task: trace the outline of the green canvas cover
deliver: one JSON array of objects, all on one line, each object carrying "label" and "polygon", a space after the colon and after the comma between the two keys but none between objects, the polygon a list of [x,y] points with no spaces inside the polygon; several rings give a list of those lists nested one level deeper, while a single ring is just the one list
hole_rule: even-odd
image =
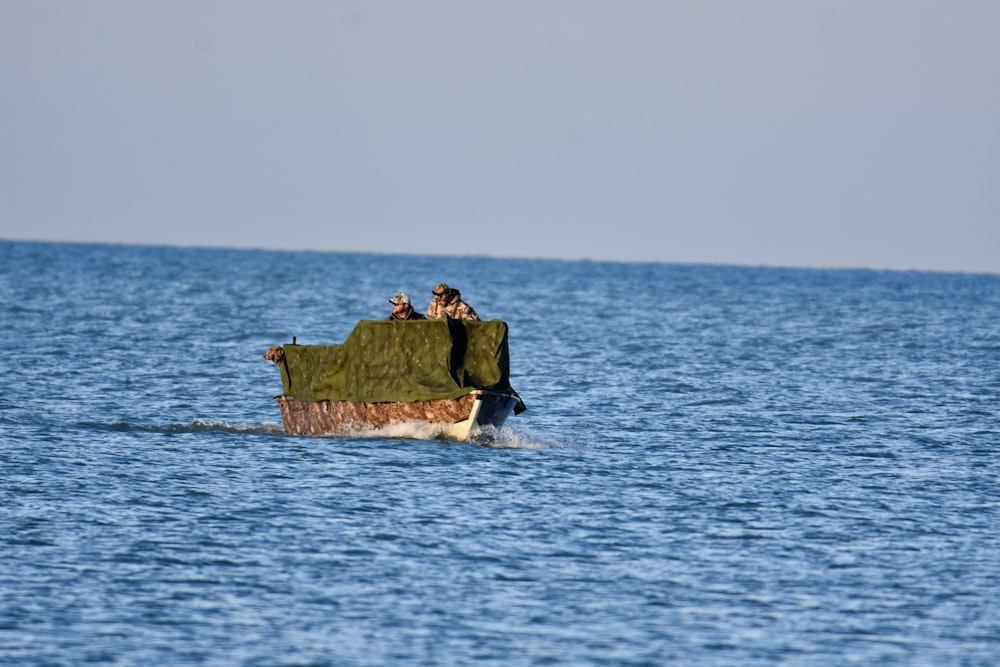
[{"label": "green canvas cover", "polygon": [[[361,320],[343,344],[326,346],[285,344],[282,377],[285,396],[307,401],[334,400],[376,403],[458,398],[476,389],[485,389],[516,395],[509,382],[508,326],[502,320],[482,321],[445,319],[409,321]],[[514,412],[525,410],[520,401]]]}]

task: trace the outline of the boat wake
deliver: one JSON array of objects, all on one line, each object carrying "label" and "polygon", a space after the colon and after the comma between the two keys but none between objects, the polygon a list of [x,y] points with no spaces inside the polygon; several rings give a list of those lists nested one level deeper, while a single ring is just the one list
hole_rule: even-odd
[{"label": "boat wake", "polygon": [[102,426],[113,431],[126,432],[134,431],[139,432],[174,434],[197,433],[220,433],[243,434],[276,435],[285,435],[281,425],[277,423],[251,424],[231,424],[221,421],[207,422],[199,419],[195,419],[188,424],[148,425],[130,423],[122,421],[116,421],[106,425],[89,425],[93,426]]},{"label": "boat wake", "polygon": [[[348,436],[332,436],[342,437],[374,439],[437,440],[445,442],[455,442],[439,434],[439,429],[435,425],[420,421],[398,423],[378,429],[370,429],[353,432]],[[491,426],[486,426],[466,443],[498,448],[525,449],[543,449],[547,447],[536,438],[519,430],[506,426],[495,428]]]},{"label": "boat wake", "polygon": [[[220,433],[286,436],[280,423],[269,422],[261,424],[233,424],[222,421],[206,421],[194,418],[190,423],[160,425],[136,424],[124,421],[116,421],[109,423],[85,423],[80,426],[118,432],[138,432],[168,434]],[[496,428],[487,425],[467,443],[501,449],[547,449],[559,446],[552,443],[547,444],[539,437],[523,430],[507,426]],[[444,442],[455,442],[437,434],[434,424],[416,421],[395,424],[384,428],[353,432],[348,435],[329,435],[317,437],[338,439],[345,438],[412,440],[438,440]]]},{"label": "boat wake", "polygon": [[507,426],[496,428],[488,426],[471,439],[472,443],[485,445],[491,447],[505,449],[543,449],[550,448],[550,445],[543,444],[539,438],[520,429]]}]

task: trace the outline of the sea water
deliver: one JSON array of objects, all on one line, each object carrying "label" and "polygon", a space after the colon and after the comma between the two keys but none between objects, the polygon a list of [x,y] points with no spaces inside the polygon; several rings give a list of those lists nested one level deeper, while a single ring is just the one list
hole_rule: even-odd
[{"label": "sea water", "polygon": [[[994,665],[1000,655],[1000,276],[987,275],[254,251],[0,242],[0,665]],[[389,296],[405,290],[422,311],[439,281],[458,287],[483,318],[509,323],[512,381],[529,410],[510,419],[491,446],[414,438],[407,432],[331,438],[285,436],[274,396],[282,391],[278,371],[261,356],[274,343],[341,343],[358,320],[387,317]]]}]

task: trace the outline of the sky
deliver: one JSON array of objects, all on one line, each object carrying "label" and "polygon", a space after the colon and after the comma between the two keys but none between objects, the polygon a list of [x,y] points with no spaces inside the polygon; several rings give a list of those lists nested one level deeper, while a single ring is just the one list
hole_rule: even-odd
[{"label": "sky", "polygon": [[1000,273],[1000,3],[995,0],[503,0],[430,0],[150,1],[0,0],[0,239],[419,254]]}]

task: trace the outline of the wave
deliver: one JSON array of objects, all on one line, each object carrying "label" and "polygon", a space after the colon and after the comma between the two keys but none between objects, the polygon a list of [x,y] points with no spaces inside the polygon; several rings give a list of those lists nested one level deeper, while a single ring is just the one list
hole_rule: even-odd
[{"label": "wave", "polygon": [[[328,438],[394,439],[411,440],[436,440],[444,442],[455,442],[439,435],[437,427],[429,423],[416,421],[398,423],[383,428],[363,430],[342,435],[318,436]],[[544,449],[553,446],[544,444],[537,437],[507,426],[498,429],[487,426],[467,443],[503,449]]]},{"label": "wave", "polygon": [[[142,432],[167,434],[212,433],[267,435],[286,435],[280,423],[269,422],[261,424],[233,424],[222,421],[208,421],[193,419],[190,423],[160,425],[136,424],[125,421],[115,421],[108,423],[81,423],[82,427],[121,432]],[[543,438],[520,429],[506,426],[500,428],[486,427],[468,443],[501,449],[546,449],[559,448],[560,444],[543,442]],[[365,430],[343,435],[315,436],[326,438],[429,440],[451,441],[437,435],[437,427],[423,422],[406,422],[382,428]]]}]

